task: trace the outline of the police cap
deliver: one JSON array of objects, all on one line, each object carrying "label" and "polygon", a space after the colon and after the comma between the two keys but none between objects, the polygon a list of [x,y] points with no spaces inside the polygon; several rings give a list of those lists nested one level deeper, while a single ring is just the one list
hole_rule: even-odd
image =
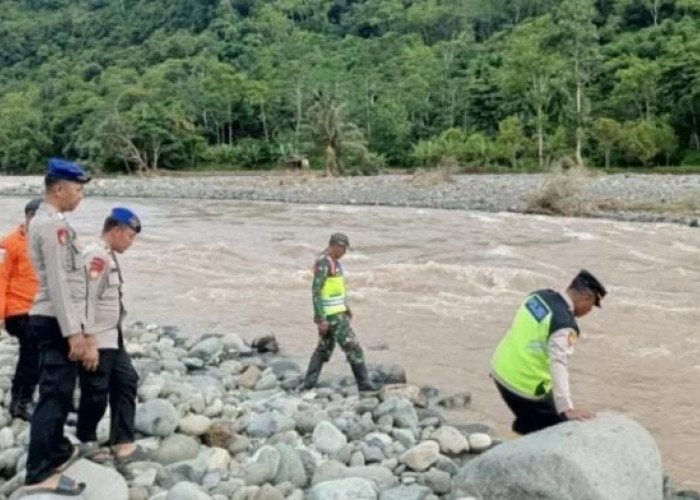
[{"label": "police cap", "polygon": [[47,172],[46,176],[56,180],[63,180],[83,184],[88,182],[92,179],[82,167],[72,162],[61,159],[51,158],[48,162]]},{"label": "police cap", "polygon": [[572,288],[579,289],[586,289],[593,293],[595,297],[595,304],[597,307],[601,307],[601,301],[607,294],[607,290],[599,280],[590,272],[584,269],[579,272],[572,282]]},{"label": "police cap", "polygon": [[127,208],[123,207],[116,207],[111,210],[110,217],[124,225],[132,229],[137,233],[141,233],[141,222],[134,212]]}]

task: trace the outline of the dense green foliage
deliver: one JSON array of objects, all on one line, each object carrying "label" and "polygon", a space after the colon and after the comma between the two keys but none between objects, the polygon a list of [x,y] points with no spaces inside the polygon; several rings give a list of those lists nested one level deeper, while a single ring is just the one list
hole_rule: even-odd
[{"label": "dense green foliage", "polygon": [[695,163],[700,159],[700,0],[0,0],[0,168],[7,172],[37,171],[52,154],[81,159],[97,170],[179,169],[213,165],[265,168],[295,157],[308,156],[314,165],[341,172],[366,172],[383,165],[398,166],[434,165],[447,158],[465,165],[543,166],[566,156],[577,162],[636,166]]}]

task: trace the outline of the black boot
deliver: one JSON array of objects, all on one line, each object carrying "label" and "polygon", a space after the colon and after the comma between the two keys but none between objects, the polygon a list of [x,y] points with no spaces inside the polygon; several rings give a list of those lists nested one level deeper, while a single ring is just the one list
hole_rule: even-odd
[{"label": "black boot", "polygon": [[305,378],[301,388],[304,390],[309,390],[315,387],[321,372],[322,367],[324,362],[317,348],[313,353],[310,360]]},{"label": "black boot", "polygon": [[21,399],[13,397],[10,407],[10,413],[13,418],[19,418],[28,422],[30,422],[34,411],[35,405],[31,400]]},{"label": "black boot", "polygon": [[362,393],[376,393],[379,389],[370,380],[366,366],[364,362],[361,363],[351,364],[352,371],[357,383],[359,392]]}]

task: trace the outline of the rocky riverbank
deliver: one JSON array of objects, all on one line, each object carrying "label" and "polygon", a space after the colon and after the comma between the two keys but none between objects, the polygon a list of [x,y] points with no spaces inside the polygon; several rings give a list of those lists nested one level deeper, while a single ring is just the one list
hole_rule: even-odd
[{"label": "rocky riverbank", "polygon": [[[541,192],[551,176],[542,174],[476,175],[450,175],[431,172],[413,175],[386,175],[371,177],[330,178],[298,174],[241,176],[135,177],[99,178],[89,185],[87,194],[96,196],[138,198],[226,199],[296,203],[373,205],[434,208],[496,212],[524,212],[532,209],[531,200]],[[635,221],[670,222],[696,225],[700,207],[700,176],[686,175],[667,175],[619,174],[598,176],[584,175],[570,176],[556,195],[566,198],[576,198],[576,205],[569,214]],[[0,177],[0,195],[36,195],[42,191],[42,181],[39,176],[25,177]]]},{"label": "rocky riverbank", "polygon": [[[140,376],[136,422],[140,445],[152,452],[152,460],[132,463],[120,471],[124,480],[110,466],[100,467],[81,461],[67,472],[89,483],[83,498],[105,500],[105,484],[109,484],[110,500],[280,500],[285,499],[304,500],[421,500],[445,498],[471,498],[453,494],[460,469],[499,442],[487,426],[477,423],[451,427],[440,410],[471,403],[469,393],[446,395],[431,387],[418,387],[407,383],[405,372],[398,366],[373,366],[370,371],[375,382],[385,385],[377,396],[359,397],[352,377],[326,379],[317,390],[301,393],[296,390],[303,376],[301,366],[280,354],[275,337],[260,338],[248,343],[235,334],[194,337],[170,327],[147,326],[137,323],[126,329],[127,349]],[[24,476],[29,425],[8,415],[10,382],[17,353],[16,339],[5,337],[0,344],[0,401],[5,401],[0,413],[0,498],[17,498]],[[110,422],[107,415],[99,425],[99,441],[106,442]],[[667,485],[666,498],[699,498],[692,492],[676,493]],[[41,495],[44,500],[54,499],[52,495]]]}]

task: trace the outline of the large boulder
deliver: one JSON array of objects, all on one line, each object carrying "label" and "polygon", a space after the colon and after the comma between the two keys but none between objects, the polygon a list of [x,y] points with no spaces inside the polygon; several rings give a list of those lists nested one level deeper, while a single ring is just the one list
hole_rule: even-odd
[{"label": "large boulder", "polygon": [[588,422],[567,422],[498,446],[473,460],[460,471],[454,482],[454,498],[473,496],[479,499],[561,500],[565,499],[588,500],[657,500],[663,499],[663,476],[660,453],[652,437],[644,428],[629,418],[620,415],[604,414]]}]

